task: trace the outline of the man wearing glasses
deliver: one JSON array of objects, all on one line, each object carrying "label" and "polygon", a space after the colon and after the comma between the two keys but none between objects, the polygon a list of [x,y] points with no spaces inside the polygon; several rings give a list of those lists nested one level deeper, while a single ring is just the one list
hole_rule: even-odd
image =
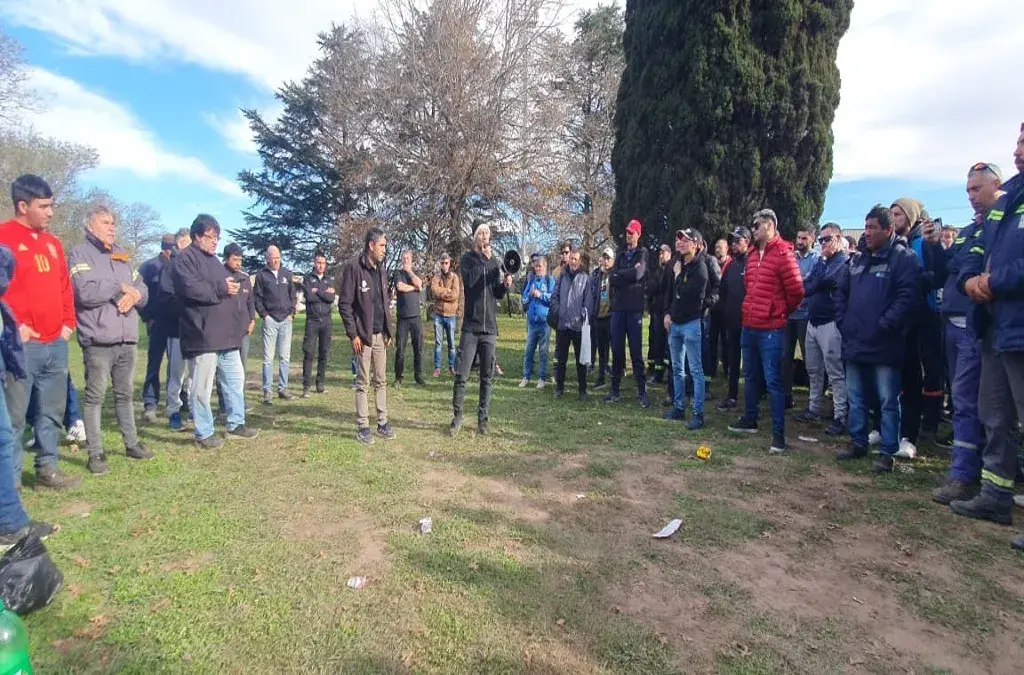
[{"label": "man wearing glasses", "polygon": [[842,341],[837,322],[839,305],[836,300],[839,288],[848,272],[848,255],[842,251],[842,235],[840,227],[834,223],[828,223],[822,229],[818,239],[821,249],[820,258],[804,282],[808,321],[804,356],[810,383],[809,409],[793,418],[799,422],[810,423],[820,420],[824,395],[824,383],[826,372],[833,390],[833,421],[825,431],[826,435],[837,436],[847,432],[847,404],[844,367],[842,360]]},{"label": "man wearing glasses", "polygon": [[223,446],[224,441],[216,436],[211,401],[215,378],[219,379],[226,406],[228,439],[254,439],[259,433],[245,426],[244,376],[240,353],[242,335],[238,328],[235,298],[242,287],[225,268],[216,255],[221,227],[211,215],[199,214],[191,226],[192,244],[180,253],[171,271],[175,294],[181,306],[180,325],[180,341],[182,354],[189,362],[192,384],[190,405],[193,413],[196,445],[202,449],[213,450]]},{"label": "man wearing glasses", "polygon": [[758,374],[763,372],[769,395],[772,420],[772,442],[769,453],[777,454],[787,451],[785,436],[785,395],[783,377],[781,370],[785,334],[788,316],[797,309],[804,297],[803,281],[791,246],[779,236],[777,215],[770,209],[764,209],[754,214],[751,227],[754,245],[746,261],[745,282],[746,292],[742,309],[743,330],[741,337],[741,345],[745,386],[745,415],[728,428],[732,432],[757,433],[759,395]]},{"label": "man wearing glasses", "polygon": [[648,269],[648,251],[639,246],[642,227],[638,220],[631,220],[625,231],[626,246],[618,251],[610,277],[610,284],[614,290],[611,297],[612,378],[611,391],[605,398],[605,403],[617,403],[621,400],[620,387],[625,368],[625,350],[628,337],[634,379],[637,383],[640,405],[644,408],[649,408],[642,348],[642,325],[645,303],[644,286]]},{"label": "man wearing glasses", "polygon": [[971,248],[981,243],[983,223],[1001,195],[1002,176],[999,168],[992,164],[978,163],[971,167],[967,176],[967,195],[975,215],[946,251],[947,259],[946,266],[947,278],[943,288],[941,308],[944,326],[945,348],[950,380],[953,406],[953,456],[946,484],[933,492],[933,499],[940,504],[969,500],[975,496],[980,486],[982,463],[981,452],[985,438],[978,412],[978,400],[982,361],[980,341],[968,319],[973,310],[974,304],[957,286],[957,280],[970,255]]}]

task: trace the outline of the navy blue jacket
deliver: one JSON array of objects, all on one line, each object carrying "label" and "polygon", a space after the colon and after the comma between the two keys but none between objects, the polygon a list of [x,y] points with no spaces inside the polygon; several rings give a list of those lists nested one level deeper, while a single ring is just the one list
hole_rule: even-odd
[{"label": "navy blue jacket", "polygon": [[842,343],[843,358],[851,362],[902,367],[906,348],[908,322],[919,307],[921,283],[921,267],[917,256],[903,245],[891,240],[882,249],[873,253],[867,250],[861,251],[854,256],[836,297]]},{"label": "navy blue jacket", "polygon": [[844,252],[840,251],[828,259],[821,255],[804,282],[807,317],[810,324],[814,326],[819,326],[838,321],[838,304],[835,297],[838,293],[843,278],[849,275],[849,256]]},{"label": "navy blue jacket", "polygon": [[[7,373],[16,379],[26,379],[26,366],[23,346],[15,319],[8,305],[0,301],[0,318],[2,318],[2,332],[0,332],[0,377]],[[13,253],[6,247],[0,245],[0,297],[4,294],[15,275],[16,263]]]},{"label": "navy blue jacket", "polygon": [[972,318],[975,331],[979,337],[984,338],[990,329],[994,331],[992,345],[997,352],[1011,352],[1024,351],[1024,181],[1010,185],[1014,190],[1003,195],[991,211],[982,227],[981,244],[970,245],[968,258],[958,280],[958,289],[963,291],[965,282],[987,270],[990,274],[989,287],[994,299],[991,304],[975,307]]},{"label": "navy blue jacket", "polygon": [[958,287],[959,274],[968,260],[970,248],[976,243],[980,243],[982,229],[980,224],[972,222],[960,231],[952,246],[946,250],[946,265],[947,277],[943,289],[942,298],[940,307],[942,315],[957,315],[968,316],[973,312],[974,304]]},{"label": "navy blue jacket", "polygon": [[614,288],[611,299],[611,312],[626,312],[643,313],[645,306],[645,285],[648,272],[648,250],[639,246],[632,251],[624,247],[619,250],[614,261],[614,265],[609,278],[610,286]]},{"label": "navy blue jacket", "polygon": [[149,301],[137,309],[141,319],[147,322],[156,318],[155,312],[159,309],[160,286],[161,274],[166,261],[162,253],[142,263],[138,269],[138,273],[147,287]]}]

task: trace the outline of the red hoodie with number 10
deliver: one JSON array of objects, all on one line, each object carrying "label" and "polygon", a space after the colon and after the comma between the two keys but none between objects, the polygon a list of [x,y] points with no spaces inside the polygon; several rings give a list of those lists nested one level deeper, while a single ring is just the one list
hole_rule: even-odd
[{"label": "red hoodie with number 10", "polygon": [[47,343],[60,338],[63,326],[73,330],[76,326],[73,293],[64,250],[58,238],[47,232],[34,230],[12,219],[0,225],[0,244],[10,249],[16,261],[15,274],[4,297],[19,325],[26,325],[40,335],[32,341]]}]

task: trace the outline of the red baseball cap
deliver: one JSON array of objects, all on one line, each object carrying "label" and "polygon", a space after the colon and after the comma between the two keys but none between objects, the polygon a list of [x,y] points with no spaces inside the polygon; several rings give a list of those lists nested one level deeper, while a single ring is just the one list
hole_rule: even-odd
[{"label": "red baseball cap", "polygon": [[629,222],[626,228],[626,233],[631,234],[635,234],[639,235],[642,231],[642,226],[639,220],[634,219]]}]

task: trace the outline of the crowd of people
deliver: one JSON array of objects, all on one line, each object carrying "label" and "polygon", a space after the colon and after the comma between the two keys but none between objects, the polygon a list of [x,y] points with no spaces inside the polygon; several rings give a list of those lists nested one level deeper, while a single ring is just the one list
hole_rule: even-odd
[{"label": "crowd of people", "polygon": [[[1018,173],[1006,181],[997,165],[978,162],[967,171],[966,191],[976,216],[960,231],[932,219],[919,201],[905,197],[867,211],[860,241],[844,236],[839,224],[799,225],[793,243],[782,238],[776,212],[764,208],[711,247],[694,228],[682,228],[652,256],[641,243],[644,225],[635,219],[625,226],[623,247],[604,249],[590,272],[581,249],[565,243],[554,265],[541,253],[532,254],[520,297],[527,325],[521,387],[553,385],[556,400],[565,397],[570,347],[575,361],[577,395],[586,401],[590,389],[606,391],[605,404],[620,404],[628,354],[640,407],[651,407],[649,386],[665,385],[664,419],[694,433],[705,427],[711,379],[724,374],[725,391],[715,406],[716,412],[742,411],[727,428],[748,435],[759,431],[761,400],[768,398],[772,454],[787,452],[787,411],[794,408],[793,387],[802,362],[810,389],[807,408],[791,415],[796,424],[826,423],[825,435],[850,439],[837,461],[858,460],[877,444],[874,472],[892,472],[896,457],[914,457],[920,445],[943,445],[953,450],[949,478],[933,497],[959,515],[1011,524],[1018,468],[1018,427],[1024,412],[1024,125],[1014,155]],[[142,398],[146,423],[158,423],[161,394],[168,428],[184,432],[190,421],[196,445],[208,450],[259,436],[246,422],[245,363],[258,316],[262,324],[262,404],[294,398],[288,387],[292,329],[301,290],[306,310],[301,395],[325,394],[335,304],[351,348],[358,442],[395,438],[387,403],[387,348],[395,346],[394,385],[403,386],[407,344],[411,344],[415,383],[426,386],[422,354],[424,301],[435,328],[434,377],[453,376],[450,436],[462,430],[469,373],[478,370],[477,433],[486,435],[497,356],[499,304],[515,281],[492,251],[490,227],[480,224],[456,269],[446,253],[431,274],[416,273],[414,252],[404,251],[394,275],[386,274],[387,235],[371,227],[358,254],[330,276],[325,255],[318,253],[299,287],[275,245],[266,250],[266,265],[251,278],[242,268],[243,250],[231,242],[218,255],[221,227],[211,215],[198,215],[190,227],[162,237],[160,254],[135,269],[130,255],[117,244],[117,224],[111,209],[97,204],[86,213],[84,241],[68,252],[49,231],[54,194],[43,178],[24,174],[10,186],[15,217],[0,226],[0,370],[0,547],[10,546],[31,531],[45,538],[53,528],[29,519],[20,502],[24,436],[33,428],[35,486],[64,491],[82,483],[58,467],[58,441],[67,432],[86,444],[92,475],[109,472],[100,431],[101,409],[108,387],[127,458],[143,461],[155,456],[140,440],[135,419],[133,387],[140,318],[150,336]],[[77,335],[86,367],[80,430],[68,367],[68,341]],[[642,352],[644,315],[649,318],[647,362]],[[952,435],[940,434],[942,417],[951,417]],[[375,428],[370,423],[369,390],[374,390]],[[554,374],[549,378],[549,353],[554,332]],[[743,404],[738,401],[740,374],[745,382]],[[1012,542],[1024,550],[1024,533]],[[220,417],[226,433],[214,431]]]}]

